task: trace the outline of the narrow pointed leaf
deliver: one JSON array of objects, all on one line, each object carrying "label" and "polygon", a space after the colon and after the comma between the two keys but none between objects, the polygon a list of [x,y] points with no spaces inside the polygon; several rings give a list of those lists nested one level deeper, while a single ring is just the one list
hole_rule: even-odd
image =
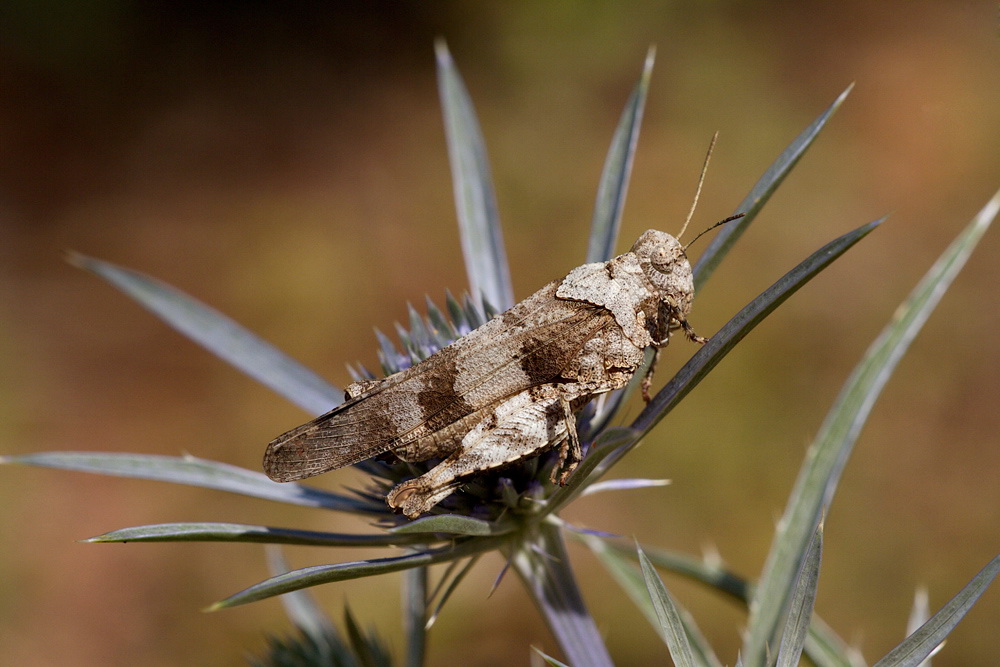
[{"label": "narrow pointed leaf", "polygon": [[485,537],[439,548],[423,550],[401,556],[306,567],[270,578],[210,606],[207,611],[213,611],[258,601],[289,592],[323,584],[401,571],[466,557],[494,549],[502,543],[502,538]]},{"label": "narrow pointed leaf", "polygon": [[483,323],[496,316],[499,312],[490,300],[486,298],[482,298]]},{"label": "narrow pointed leaf", "polygon": [[853,88],[853,84],[844,90],[825,112],[814,121],[791,143],[765,172],[733,213],[745,213],[743,218],[723,226],[700,257],[694,268],[695,292],[700,291],[723,258],[752,222],[773,193],[811,145],[830,118],[843,102]]},{"label": "narrow pointed leaf", "polygon": [[876,663],[874,667],[918,667],[945,639],[989,586],[1000,571],[1000,556],[997,556],[966,585],[958,594],[908,638]]},{"label": "narrow pointed leaf", "polygon": [[568,555],[558,527],[543,523],[539,528],[535,544],[526,544],[510,556],[512,566],[521,578],[549,626],[568,661],[574,667],[611,667],[613,663],[598,629],[585,604],[570,566]]},{"label": "narrow pointed leaf", "polygon": [[829,625],[814,613],[812,617],[804,651],[809,660],[817,667],[867,667],[867,664],[856,647],[850,645],[835,633]]},{"label": "narrow pointed leaf", "polygon": [[89,452],[44,452],[35,454],[0,458],[0,463],[10,463],[63,469],[89,473],[183,484],[224,491],[296,505],[367,514],[385,514],[385,508],[297,483],[275,483],[263,474],[230,465],[189,456],[177,457],[154,455]]},{"label": "narrow pointed leaf", "polygon": [[402,347],[406,357],[405,362],[406,366],[411,366],[423,360],[419,352],[418,345],[410,335],[407,329],[397,322],[394,325],[397,335],[401,342]]},{"label": "narrow pointed leaf", "polygon": [[428,320],[433,328],[435,341],[438,345],[442,347],[457,339],[459,335],[452,323],[432,300],[429,296],[425,296]]},{"label": "narrow pointed leaf", "polygon": [[[907,623],[905,636],[907,637],[913,634],[930,619],[929,593],[926,588],[922,586],[915,592],[914,601]],[[931,658],[944,647],[943,642],[926,658],[916,667],[932,667]]]},{"label": "narrow pointed leaf", "polygon": [[[281,601],[287,615],[294,625],[307,635],[313,638],[318,646],[329,646],[328,638],[339,637],[335,626],[319,605],[315,598],[307,591],[295,591],[281,597]],[[280,547],[272,546],[266,549],[268,567],[273,576],[289,571],[289,567],[283,551]]]},{"label": "narrow pointed leaf", "polygon": [[365,371],[360,364],[356,365],[349,363],[345,363],[347,370],[353,382],[357,382],[366,379]]},{"label": "narrow pointed leaf", "polygon": [[422,317],[410,303],[407,303],[408,314],[410,322],[409,332],[414,346],[419,352],[421,360],[430,355],[432,351],[431,346],[431,337]]},{"label": "narrow pointed leaf", "polygon": [[683,624],[678,610],[661,579],[652,565],[641,549],[637,547],[638,556],[644,580],[659,621],[661,635],[668,647],[672,659],[677,667],[694,667],[695,663],[693,653]]},{"label": "narrow pointed leaf", "polygon": [[600,179],[590,233],[586,262],[605,262],[613,257],[617,239],[636,147],[638,139],[655,56],[655,48],[649,49],[641,77],[630,95],[613,136]]},{"label": "narrow pointed leaf", "polygon": [[766,644],[772,645],[790,593],[790,583],[798,570],[815,524],[822,508],[830,505],[842,472],[859,434],[875,402],[906,350],[962,267],[1000,207],[999,192],[946,250],[894,314],[892,320],[872,344],[845,384],[809,449],[775,536],[751,609],[748,634],[742,655],[749,666],[761,664]]},{"label": "narrow pointed leaf", "polygon": [[618,479],[599,482],[590,485],[581,493],[581,497],[607,491],[613,491],[628,490],[661,487],[668,486],[671,480],[659,479],[629,478],[631,479]]},{"label": "narrow pointed leaf", "polygon": [[379,329],[375,327],[374,332],[379,345],[377,353],[384,375],[389,375],[410,365],[410,359],[408,354],[401,353],[391,339]]},{"label": "narrow pointed leaf", "polygon": [[501,232],[496,200],[484,139],[469,95],[448,49],[443,40],[436,42],[439,92],[443,110],[463,252],[472,296],[478,302],[484,298],[504,311],[513,305],[513,294]]},{"label": "narrow pointed leaf", "polygon": [[387,533],[380,533],[364,535],[288,529],[254,525],[214,522],[170,523],[139,526],[116,530],[83,540],[90,543],[137,542],[172,542],[181,541],[242,542],[340,547],[374,547],[424,543],[427,536],[398,536]]},{"label": "narrow pointed leaf", "polygon": [[[711,587],[724,594],[744,603],[750,599],[751,583],[722,566],[708,563],[702,559],[668,550],[644,546],[644,554],[655,567],[664,569]],[[637,555],[633,545],[615,540],[600,540],[602,550],[611,551],[637,562]],[[584,537],[583,541],[594,550],[596,543],[591,539]]]},{"label": "narrow pointed leaf", "polygon": [[781,638],[776,667],[797,667],[808,635],[817,589],[822,553],[823,525],[819,524],[816,528],[801,569],[796,581],[785,625]]},{"label": "narrow pointed leaf", "polygon": [[353,656],[358,662],[361,667],[392,667],[393,663],[387,648],[383,645],[382,641],[374,631],[370,630],[366,632],[361,628],[350,609],[349,605],[344,606],[344,625]]},{"label": "narrow pointed leaf", "polygon": [[445,303],[451,321],[456,329],[456,333],[460,336],[469,333],[474,327],[470,326],[466,314],[459,301],[452,295],[450,291],[446,291]]},{"label": "narrow pointed leaf", "polygon": [[551,667],[568,667],[570,666],[548,655],[536,647],[532,646],[532,650],[539,656]]},{"label": "narrow pointed leaf", "polygon": [[470,325],[473,329],[477,328],[487,320],[485,314],[485,305],[481,299],[479,305],[470,295],[466,294],[464,298],[464,307],[466,314],[466,318]]},{"label": "narrow pointed leaf", "polygon": [[499,524],[463,515],[443,514],[418,519],[405,523],[389,530],[395,534],[445,534],[474,536],[497,535],[508,533],[513,530],[513,526]]},{"label": "narrow pointed leaf", "polygon": [[467,563],[459,569],[450,567],[458,565],[458,561],[453,561],[449,567],[449,571],[445,576],[435,593],[437,601],[431,614],[427,621],[427,628],[429,629],[441,612],[444,606],[458,586],[472,569],[478,561],[479,557],[478,555],[469,559]]},{"label": "narrow pointed leaf", "polygon": [[[645,616],[653,628],[659,633],[660,623],[642,572],[637,562],[638,554],[634,547],[619,548],[619,544],[591,535],[578,536],[591,550]],[[686,611],[681,610],[681,617],[695,660],[695,664],[707,667],[723,667],[697,626]]]},{"label": "narrow pointed leaf", "polygon": [[464,568],[459,560],[455,560],[447,564],[444,573],[441,574],[438,581],[425,597],[429,609],[432,601],[439,597],[448,586],[448,582],[453,578],[456,572]]},{"label": "narrow pointed leaf", "polygon": [[101,277],[151,311],[170,326],[243,372],[315,416],[323,413],[342,402],[341,391],[289,356],[224,315],[171,286],[139,272],[86,256],[74,253],[69,258],[72,263]]},{"label": "narrow pointed leaf", "polygon": [[[655,566],[711,587],[747,605],[753,593],[751,584],[720,564],[711,563],[685,554],[644,546],[643,549],[647,557]],[[851,650],[843,639],[818,617],[813,616],[804,651],[817,667],[860,667],[848,656]],[[619,564],[624,557],[637,562],[637,554],[632,544],[617,540],[595,539],[591,535],[570,533],[570,535],[587,544],[631,596],[631,585],[618,574],[625,568]],[[689,636],[696,650],[700,645],[693,642],[696,635],[693,623],[689,623]],[[704,656],[713,655],[705,643]],[[715,663],[706,657],[710,664]]]}]

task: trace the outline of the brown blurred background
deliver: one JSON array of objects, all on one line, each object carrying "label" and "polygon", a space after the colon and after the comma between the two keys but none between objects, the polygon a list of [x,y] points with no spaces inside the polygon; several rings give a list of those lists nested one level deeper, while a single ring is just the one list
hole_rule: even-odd
[{"label": "brown blurred background", "polygon": [[[224,311],[343,386],[345,360],[375,365],[373,325],[387,330],[406,317],[405,303],[465,287],[434,73],[432,40],[445,36],[475,100],[488,143],[518,299],[582,261],[595,189],[613,127],[652,43],[659,53],[622,231],[621,250],[646,228],[680,229],[711,133],[722,131],[694,228],[728,215],[775,156],[853,80],[854,93],[696,303],[692,322],[706,335],[813,249],[853,227],[891,212],[890,220],[758,328],[615,473],[672,478],[672,487],[585,499],[567,517],[580,524],[691,552],[715,548],[738,573],[756,577],[807,444],[857,359],[932,261],[1000,186],[1000,96],[996,6],[994,2],[688,3],[231,2],[5,1],[0,17],[0,453],[72,449],[195,455],[257,469],[265,443],[307,416],[179,336],[108,286],[63,262],[61,252],[71,248],[154,274]],[[256,545],[84,545],[73,540],[142,523],[212,520],[361,531],[361,522],[198,489],[48,470],[0,468],[0,665],[237,664],[289,624],[275,600],[208,615],[198,609],[267,576],[262,550]],[[818,612],[874,661],[902,637],[915,586],[926,585],[936,610],[1000,550],[998,231],[991,231],[903,362],[861,437],[829,516]],[[446,608],[432,635],[430,665],[528,664],[529,644],[557,650],[515,577],[486,598],[502,563],[495,556],[482,561]],[[662,664],[666,650],[626,598],[586,551],[574,547],[573,559],[593,611],[619,664]],[[345,602],[390,638],[398,635],[397,576],[326,586],[315,592],[337,618]],[[935,666],[994,664],[1000,593],[994,586],[957,629]],[[734,662],[744,615],[733,603],[673,577],[666,582],[693,612],[725,661]],[[372,553],[291,549],[295,566],[362,558]],[[319,480],[331,489],[360,479],[347,470]],[[667,356],[676,367],[695,350],[678,342]]]}]

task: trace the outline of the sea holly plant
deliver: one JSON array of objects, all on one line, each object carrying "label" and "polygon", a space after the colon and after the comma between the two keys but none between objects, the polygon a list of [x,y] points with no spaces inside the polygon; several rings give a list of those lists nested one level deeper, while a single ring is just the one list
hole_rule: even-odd
[{"label": "sea holly plant", "polygon": [[[587,545],[650,620],[676,665],[722,665],[690,616],[669,594],[656,568],[690,578],[744,602],[750,613],[738,665],[796,665],[802,655],[820,666],[853,666],[865,663],[812,612],[823,549],[823,522],[847,459],[874,402],[898,362],[1000,208],[999,192],[949,247],[895,314],[849,378],[808,452],[759,580],[750,582],[714,563],[598,532],[576,529],[560,518],[560,511],[580,495],[656,485],[656,479],[604,479],[610,469],[652,429],[767,315],[882,222],[868,223],[826,244],[781,277],[709,339],[628,425],[619,425],[619,409],[634,386],[604,397],[578,415],[584,458],[564,487],[548,479],[558,453],[550,453],[472,478],[420,519],[410,520],[389,510],[384,494],[398,482],[426,472],[428,466],[383,457],[356,464],[370,479],[364,489],[335,494],[300,483],[275,484],[260,472],[197,458],[106,453],[50,452],[5,458],[1,461],[192,485],[368,518],[377,529],[365,534],[346,534],[229,523],[173,523],[126,528],[89,539],[93,542],[233,541],[337,547],[386,547],[384,557],[287,570],[276,545],[268,549],[273,576],[211,606],[217,610],[281,595],[298,634],[270,640],[265,654],[252,662],[262,665],[421,665],[424,660],[428,629],[452,593],[483,552],[499,551],[526,588],[552,632],[567,663],[578,667],[611,665],[612,660],[587,606],[566,550],[567,537]],[[410,308],[408,327],[398,327],[399,346],[377,331],[382,374],[391,374],[419,362],[514,303],[484,143],[468,93],[444,44],[437,44],[438,73],[470,296],[446,296],[443,309],[428,300],[425,316]],[[173,288],[143,274],[96,259],[73,254],[71,261],[107,280],[187,336],[313,415],[324,413],[342,400],[342,392],[230,319]],[[340,631],[307,594],[308,587],[391,572],[403,572],[404,654],[395,662],[382,639],[362,629],[348,609]],[[616,129],[600,181],[586,260],[609,260],[615,246],[652,68],[652,52]],[[695,286],[701,288],[849,93],[848,89],[786,148],[735,210],[744,217],[723,227],[695,265]],[[933,652],[1000,571],[999,555],[944,607],[929,617],[877,665],[919,665]],[[377,375],[359,366],[352,371],[357,381]],[[545,655],[548,664],[565,664]]]}]

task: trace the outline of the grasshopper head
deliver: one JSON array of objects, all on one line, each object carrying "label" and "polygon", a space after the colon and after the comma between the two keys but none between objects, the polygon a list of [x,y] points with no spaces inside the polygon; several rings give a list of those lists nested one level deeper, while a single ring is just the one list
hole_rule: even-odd
[{"label": "grasshopper head", "polygon": [[694,293],[692,268],[686,256],[683,245],[674,237],[664,232],[653,230],[648,230],[640,236],[631,249],[638,259],[646,277],[656,292],[660,301],[669,304],[682,319],[690,313]]}]

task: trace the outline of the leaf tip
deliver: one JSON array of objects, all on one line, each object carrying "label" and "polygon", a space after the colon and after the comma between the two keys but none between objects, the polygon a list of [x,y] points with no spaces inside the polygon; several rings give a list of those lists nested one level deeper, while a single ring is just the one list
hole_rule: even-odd
[{"label": "leaf tip", "polygon": [[91,258],[76,251],[71,249],[66,249],[62,252],[64,261],[77,268],[84,269],[88,269],[91,261]]},{"label": "leaf tip", "polygon": [[838,96],[833,103],[830,108],[830,112],[838,109],[854,89],[856,82],[852,81]]},{"label": "leaf tip", "polygon": [[996,216],[1000,210],[1000,190],[987,202],[987,204],[981,212],[980,217],[984,220],[984,224],[989,224]]},{"label": "leaf tip", "polygon": [[442,69],[450,69],[452,65],[452,58],[446,40],[442,37],[437,37],[434,43],[435,53],[438,65]]}]

